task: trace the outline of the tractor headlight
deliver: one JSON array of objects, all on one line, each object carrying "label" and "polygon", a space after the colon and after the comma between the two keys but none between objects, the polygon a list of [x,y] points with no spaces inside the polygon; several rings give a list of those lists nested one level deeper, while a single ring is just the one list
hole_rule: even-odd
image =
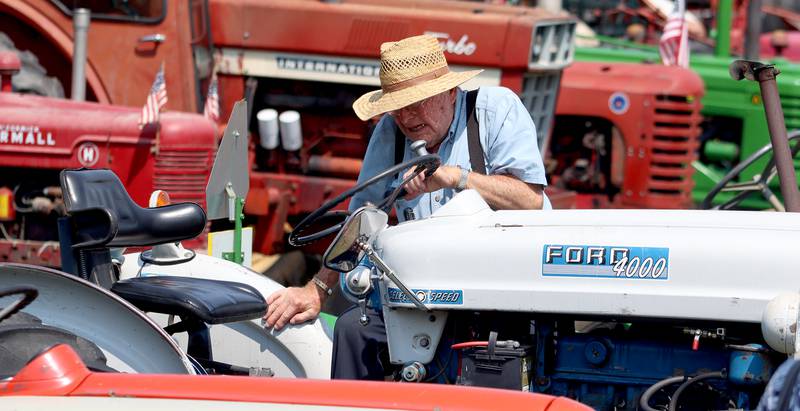
[{"label": "tractor headlight", "polygon": [[763,336],[770,347],[779,352],[791,355],[796,352],[796,338],[798,331],[798,316],[800,313],[800,293],[784,293],[772,299],[766,306],[762,315],[761,327]]}]

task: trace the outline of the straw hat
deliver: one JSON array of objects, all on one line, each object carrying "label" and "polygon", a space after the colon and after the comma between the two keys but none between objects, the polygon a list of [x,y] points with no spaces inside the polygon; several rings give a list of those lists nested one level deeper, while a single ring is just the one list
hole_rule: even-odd
[{"label": "straw hat", "polygon": [[478,75],[483,70],[476,70],[461,72],[453,72],[449,70],[442,48],[434,37],[427,35],[422,35],[404,39],[397,42],[389,42],[381,44],[380,57],[381,62],[380,75],[381,89],[365,94],[354,102],[353,108],[360,120],[366,120],[375,116],[407,106],[453,88]]}]

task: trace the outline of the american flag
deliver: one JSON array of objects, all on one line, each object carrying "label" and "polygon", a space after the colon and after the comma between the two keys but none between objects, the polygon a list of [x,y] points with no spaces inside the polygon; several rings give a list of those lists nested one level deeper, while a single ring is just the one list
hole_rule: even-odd
[{"label": "american flag", "polygon": [[663,31],[659,44],[659,50],[663,63],[668,66],[672,66],[676,65],[681,67],[688,68],[689,62],[688,27],[685,21],[685,5],[684,0],[675,0],[675,5],[673,10],[669,16],[665,25]]},{"label": "american flag", "polygon": [[157,123],[159,119],[159,114],[168,101],[164,75],[164,65],[162,64],[160,69],[157,74],[146,101],[145,105],[143,106],[139,122],[140,127],[144,127],[146,124],[153,123]]},{"label": "american flag", "polygon": [[219,111],[219,101],[218,86],[217,77],[215,73],[210,81],[204,109],[204,117],[210,120],[215,122],[215,123],[219,121],[220,114]]}]

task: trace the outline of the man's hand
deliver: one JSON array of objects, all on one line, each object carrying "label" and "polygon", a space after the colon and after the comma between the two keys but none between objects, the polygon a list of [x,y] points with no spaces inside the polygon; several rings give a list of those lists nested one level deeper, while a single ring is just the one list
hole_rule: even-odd
[{"label": "man's hand", "polygon": [[321,309],[322,297],[319,289],[313,282],[309,282],[305,287],[291,287],[277,291],[272,294],[267,298],[268,310],[264,318],[266,321],[266,327],[271,327],[278,331],[288,324],[298,324],[315,319],[319,314]]},{"label": "man's hand", "polygon": [[[404,186],[407,193],[404,198],[408,200],[415,198],[420,195],[427,192],[432,192],[446,187],[453,188],[457,185],[460,174],[460,168],[452,166],[440,166],[431,176],[427,177],[422,172]],[[414,168],[407,170],[404,174],[404,179],[414,172]]]}]

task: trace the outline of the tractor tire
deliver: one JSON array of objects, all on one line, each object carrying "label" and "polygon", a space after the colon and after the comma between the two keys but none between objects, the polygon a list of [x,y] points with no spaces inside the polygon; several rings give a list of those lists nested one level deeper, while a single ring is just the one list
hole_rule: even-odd
[{"label": "tractor tire", "polygon": [[7,378],[13,376],[30,361],[48,349],[59,344],[67,344],[79,355],[88,368],[93,370],[107,372],[116,371],[108,367],[106,357],[100,348],[92,342],[60,328],[44,325],[38,317],[24,312],[18,312],[10,317],[0,325],[0,378]]},{"label": "tractor tire", "polygon": [[50,97],[63,98],[65,97],[64,89],[60,81],[54,77],[47,76],[47,72],[34,54],[29,51],[21,51],[16,48],[13,41],[4,33],[0,31],[0,51],[8,51],[15,52],[18,56],[21,63],[21,71],[12,77],[12,88],[15,92],[27,94],[33,94]]}]

